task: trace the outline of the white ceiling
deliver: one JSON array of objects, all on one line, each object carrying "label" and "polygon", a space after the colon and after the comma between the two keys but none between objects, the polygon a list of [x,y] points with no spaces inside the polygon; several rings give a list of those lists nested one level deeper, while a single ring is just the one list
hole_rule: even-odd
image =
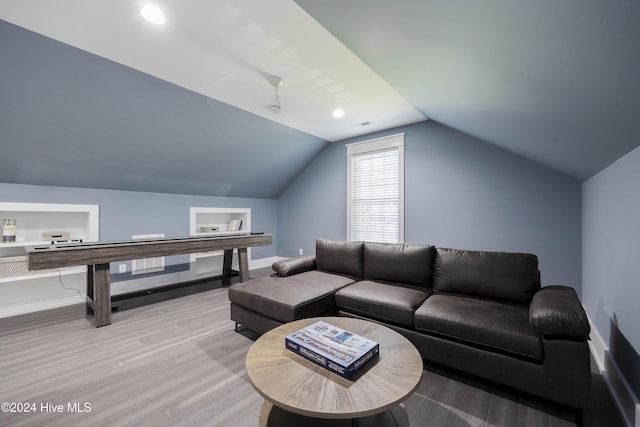
[{"label": "white ceiling", "polygon": [[[183,0],[155,0],[155,4],[165,12],[166,24],[154,25],[144,20],[138,12],[145,2],[126,0],[0,0],[0,17],[7,21],[242,109],[326,140],[332,141],[425,120],[424,116],[337,39],[291,0],[244,0],[222,1]],[[281,114],[271,113],[267,107],[273,102],[274,90],[267,79],[273,75],[281,77],[284,83],[279,90],[282,107]],[[331,113],[338,108],[345,110],[345,116],[339,119],[333,118]]]}]

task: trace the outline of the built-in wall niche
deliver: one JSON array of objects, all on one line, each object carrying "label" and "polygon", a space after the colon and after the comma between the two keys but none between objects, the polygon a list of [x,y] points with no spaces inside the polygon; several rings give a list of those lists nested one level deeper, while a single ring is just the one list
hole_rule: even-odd
[{"label": "built-in wall niche", "polygon": [[222,208],[190,207],[190,235],[224,235],[250,232],[251,228],[251,208]]},{"label": "built-in wall niche", "polygon": [[[220,236],[249,233],[251,230],[251,208],[223,208],[201,207],[190,207],[190,235],[195,236]],[[223,251],[191,254],[190,259],[192,266],[195,270],[196,274],[218,274],[222,273],[223,260]],[[237,268],[237,257],[234,253],[233,268]],[[248,248],[248,258],[251,259],[251,248]]]},{"label": "built-in wall niche", "polygon": [[99,241],[99,205],[19,203],[11,203],[1,202],[0,207],[0,219],[16,219],[15,242],[5,243],[0,243],[0,249],[35,245],[50,242],[50,240],[67,240]]},{"label": "built-in wall niche", "polygon": [[50,243],[50,240],[66,240],[99,241],[99,205],[50,204],[28,203],[12,203],[0,202],[0,219],[8,219],[15,220],[15,242],[0,242],[0,282],[41,277],[63,273],[67,274],[84,270],[73,267],[59,270],[35,271],[28,271],[26,264],[26,254],[23,247]]},{"label": "built-in wall niche", "polygon": [[2,295],[0,303],[0,318],[35,311],[84,302],[84,284],[86,280],[86,267],[82,266],[43,270],[28,270],[25,246],[41,245],[50,243],[49,239],[65,240],[99,241],[99,205],[32,203],[16,203],[0,202],[0,219],[15,219],[15,242],[3,242],[0,238],[0,291]]}]

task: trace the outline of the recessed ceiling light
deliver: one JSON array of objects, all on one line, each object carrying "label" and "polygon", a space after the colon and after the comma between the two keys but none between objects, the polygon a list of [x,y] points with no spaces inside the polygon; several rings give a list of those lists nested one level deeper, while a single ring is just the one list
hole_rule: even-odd
[{"label": "recessed ceiling light", "polygon": [[165,18],[163,12],[155,5],[148,4],[143,6],[140,12],[144,19],[151,23],[159,25],[165,23]]},{"label": "recessed ceiling light", "polygon": [[337,109],[333,111],[332,115],[336,118],[340,118],[344,116],[345,114],[345,112],[344,111],[340,109]]}]

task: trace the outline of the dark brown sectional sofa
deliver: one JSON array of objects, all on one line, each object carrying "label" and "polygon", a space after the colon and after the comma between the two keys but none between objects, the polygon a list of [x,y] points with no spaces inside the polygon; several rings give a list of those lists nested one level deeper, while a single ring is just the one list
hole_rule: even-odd
[{"label": "dark brown sectional sofa", "polygon": [[319,239],[316,243],[316,254],[273,263],[274,275],[232,285],[229,289],[232,321],[258,333],[263,333],[283,323],[303,318],[327,315],[351,316],[383,323],[404,335],[416,346],[424,359],[437,362],[559,403],[581,409],[585,407],[590,389],[590,357],[587,342],[590,330],[586,314],[574,290],[566,286],[541,286],[537,257],[532,254],[460,250],[423,245],[344,242]]}]

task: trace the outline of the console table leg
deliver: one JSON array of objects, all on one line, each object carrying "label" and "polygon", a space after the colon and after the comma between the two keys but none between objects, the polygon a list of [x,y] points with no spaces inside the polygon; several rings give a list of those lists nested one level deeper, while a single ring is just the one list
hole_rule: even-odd
[{"label": "console table leg", "polygon": [[233,249],[224,250],[222,276],[223,276],[222,281],[223,284],[229,284],[231,277],[232,269]]},{"label": "console table leg", "polygon": [[246,246],[245,248],[238,248],[238,256],[239,268],[240,282],[243,282],[249,280],[248,254]]},{"label": "console table leg", "polygon": [[[95,327],[99,327],[111,324],[111,304],[110,281],[110,272],[109,263],[92,265],[88,266],[87,281],[91,280],[91,284],[88,283],[88,288],[91,288],[91,300],[95,323]],[[89,297],[89,291],[87,296]]]},{"label": "console table leg", "polygon": [[94,296],[93,287],[93,265],[87,265],[86,288],[86,315],[93,315],[94,311],[93,310],[93,300]]}]

